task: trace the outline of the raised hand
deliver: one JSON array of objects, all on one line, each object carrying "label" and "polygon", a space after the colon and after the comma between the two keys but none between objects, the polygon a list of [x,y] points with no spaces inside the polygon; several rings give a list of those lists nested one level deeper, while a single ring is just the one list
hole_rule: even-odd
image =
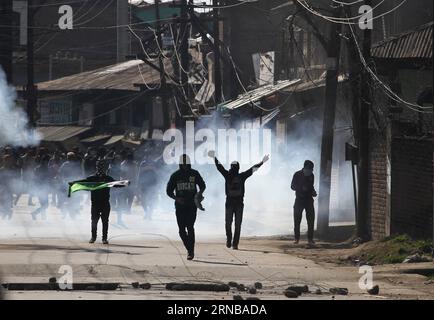
[{"label": "raised hand", "polygon": [[265,163],[269,160],[270,156],[269,155],[265,155],[263,158],[262,162]]}]

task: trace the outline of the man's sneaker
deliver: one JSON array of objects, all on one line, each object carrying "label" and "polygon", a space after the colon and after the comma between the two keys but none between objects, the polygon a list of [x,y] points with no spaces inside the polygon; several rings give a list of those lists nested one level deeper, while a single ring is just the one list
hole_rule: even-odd
[{"label": "man's sneaker", "polygon": [[108,245],[109,243],[107,239],[103,239],[102,242],[103,244]]},{"label": "man's sneaker", "polygon": [[97,238],[91,238],[89,241],[90,245],[91,244],[95,243],[96,239]]},{"label": "man's sneaker", "polygon": [[194,258],[194,253],[188,253],[187,260],[193,260]]},{"label": "man's sneaker", "polygon": [[229,240],[227,240],[226,245],[227,248],[231,248],[231,241]]},{"label": "man's sneaker", "polygon": [[299,240],[295,240],[294,243],[294,244],[298,245],[296,244],[299,244]]},{"label": "man's sneaker", "polygon": [[238,245],[234,245],[233,248],[233,250],[238,250]]}]

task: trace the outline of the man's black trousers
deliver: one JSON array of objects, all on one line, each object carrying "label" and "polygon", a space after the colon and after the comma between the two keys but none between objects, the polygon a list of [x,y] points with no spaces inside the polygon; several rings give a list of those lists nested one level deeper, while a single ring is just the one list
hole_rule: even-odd
[{"label": "man's black trousers", "polygon": [[192,204],[188,204],[184,205],[176,204],[176,213],[177,221],[179,229],[179,234],[183,242],[185,247],[189,253],[194,254],[195,238],[195,234],[194,225],[196,220],[197,214],[197,208],[194,203]]},{"label": "man's black trousers", "polygon": [[92,203],[91,212],[91,222],[92,238],[96,239],[97,237],[97,227],[99,219],[101,218],[102,222],[102,239],[107,240],[109,221],[110,209],[110,205],[109,201],[105,201],[107,202],[96,203]]},{"label": "man's black trousers", "polygon": [[235,216],[235,227],[232,246],[237,248],[240,240],[241,227],[243,216],[243,211],[244,205],[242,201],[226,201],[225,210],[225,223],[227,242],[228,244],[232,242],[232,223]]},{"label": "man's black trousers", "polygon": [[294,232],[295,240],[300,240],[300,226],[302,219],[302,214],[304,209],[306,212],[306,217],[308,229],[308,240],[313,240],[314,232],[315,213],[314,206],[314,202],[313,198],[303,199],[296,198],[294,205]]}]

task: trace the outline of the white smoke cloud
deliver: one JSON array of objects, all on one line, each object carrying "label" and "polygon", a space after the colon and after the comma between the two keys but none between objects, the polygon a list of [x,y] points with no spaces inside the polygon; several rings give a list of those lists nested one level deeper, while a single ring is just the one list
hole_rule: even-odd
[{"label": "white smoke cloud", "polygon": [[[318,192],[322,125],[322,121],[310,113],[295,119],[291,125],[291,134],[287,136],[283,150],[272,149],[270,163],[271,168],[267,172],[263,166],[246,182],[245,206],[242,230],[242,237],[291,234],[293,229],[293,204],[296,196],[290,187],[293,174],[302,168],[304,160],[309,159],[315,163],[315,187]],[[84,200],[88,195],[84,193],[75,193],[72,198],[81,201],[80,214],[75,220],[62,219],[62,211],[50,204],[47,220],[41,220],[41,216],[37,216],[37,221],[33,221],[30,212],[39,207],[39,201],[34,198],[36,206],[27,206],[27,195],[20,199],[18,206],[20,210],[15,209],[12,221],[0,221],[0,239],[7,238],[56,237],[81,241],[86,241],[90,235],[90,209],[89,202]],[[123,218],[127,228],[121,228],[117,223],[117,210],[113,204],[109,234],[113,242],[136,239],[143,241],[156,234],[175,240],[179,240],[173,200],[166,196],[165,188],[171,174],[178,169],[178,164],[160,166],[156,173],[158,177],[150,199],[155,210],[151,221],[143,219],[143,210],[137,201],[133,203],[132,214],[125,214]],[[213,164],[193,164],[193,168],[198,170],[203,177],[207,185],[204,202],[205,212],[198,212],[196,227],[197,239],[199,243],[208,239],[225,239],[225,193],[224,180]],[[330,219],[332,222],[349,221],[348,218],[354,216],[350,165],[344,164],[342,175],[340,191],[337,197],[340,203],[348,203],[347,207],[340,211],[332,207]],[[27,187],[33,188],[32,195],[51,194],[55,185],[53,179],[38,181],[38,186],[26,184]],[[217,131],[224,126],[223,122],[216,120],[196,123],[196,129],[207,128]],[[259,154],[248,163],[241,163],[241,171],[246,170],[252,165],[261,161],[264,150],[260,150]],[[224,159],[217,149],[217,155],[227,169],[231,161],[241,159],[237,157]],[[66,183],[61,182],[62,189],[57,192],[66,195]],[[112,189],[111,194],[112,200],[121,190]],[[306,221],[303,216],[302,232],[306,232]],[[151,159],[161,155],[158,150],[151,150],[155,153]],[[136,151],[137,161],[142,160]],[[278,139],[273,135],[271,140],[274,142]],[[17,185],[22,182],[17,176]],[[332,182],[332,189],[337,187]],[[315,208],[318,201],[316,197]]]},{"label": "white smoke cloud", "polygon": [[0,146],[8,145],[19,146],[37,145],[41,139],[36,132],[28,129],[28,121],[26,113],[21,108],[17,107],[16,102],[17,95],[15,89],[7,83],[6,76],[3,70],[0,67]]}]

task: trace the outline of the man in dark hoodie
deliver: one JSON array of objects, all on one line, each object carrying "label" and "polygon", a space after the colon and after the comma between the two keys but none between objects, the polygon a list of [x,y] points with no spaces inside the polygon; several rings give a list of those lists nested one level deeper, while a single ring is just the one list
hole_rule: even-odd
[{"label": "man in dark hoodie", "polygon": [[[246,171],[239,173],[240,166],[237,161],[231,162],[231,167],[229,171],[225,169],[215,156],[215,151],[211,151],[207,154],[214,159],[217,169],[223,176],[225,180],[225,191],[226,195],[225,212],[225,225],[227,241],[226,244],[227,248],[232,248],[237,251],[241,232],[241,227],[243,216],[244,202],[243,202],[245,190],[245,181],[258,169],[266,162],[270,159],[268,155],[264,156],[263,160]],[[235,215],[235,232],[232,240],[232,223]]]},{"label": "man in dark hoodie", "polygon": [[187,259],[191,261],[194,257],[195,236],[194,225],[196,220],[197,212],[197,208],[194,200],[197,193],[197,187],[199,187],[199,195],[201,196],[206,188],[205,182],[198,171],[192,169],[190,160],[188,156],[184,154],[180,159],[179,170],[172,174],[167,185],[166,192],[169,197],[175,200],[176,216],[179,229],[179,234],[188,253]]},{"label": "man in dark hoodie", "polygon": [[306,217],[308,228],[308,241],[310,245],[314,245],[313,235],[314,237],[314,225],[315,219],[314,200],[313,198],[317,196],[314,186],[314,176],[313,172],[314,164],[311,160],[305,160],[303,169],[295,173],[292,180],[291,187],[296,193],[296,197],[294,205],[294,226],[295,244],[299,244],[300,234],[300,226],[302,218],[302,213],[304,209],[306,212]]}]

